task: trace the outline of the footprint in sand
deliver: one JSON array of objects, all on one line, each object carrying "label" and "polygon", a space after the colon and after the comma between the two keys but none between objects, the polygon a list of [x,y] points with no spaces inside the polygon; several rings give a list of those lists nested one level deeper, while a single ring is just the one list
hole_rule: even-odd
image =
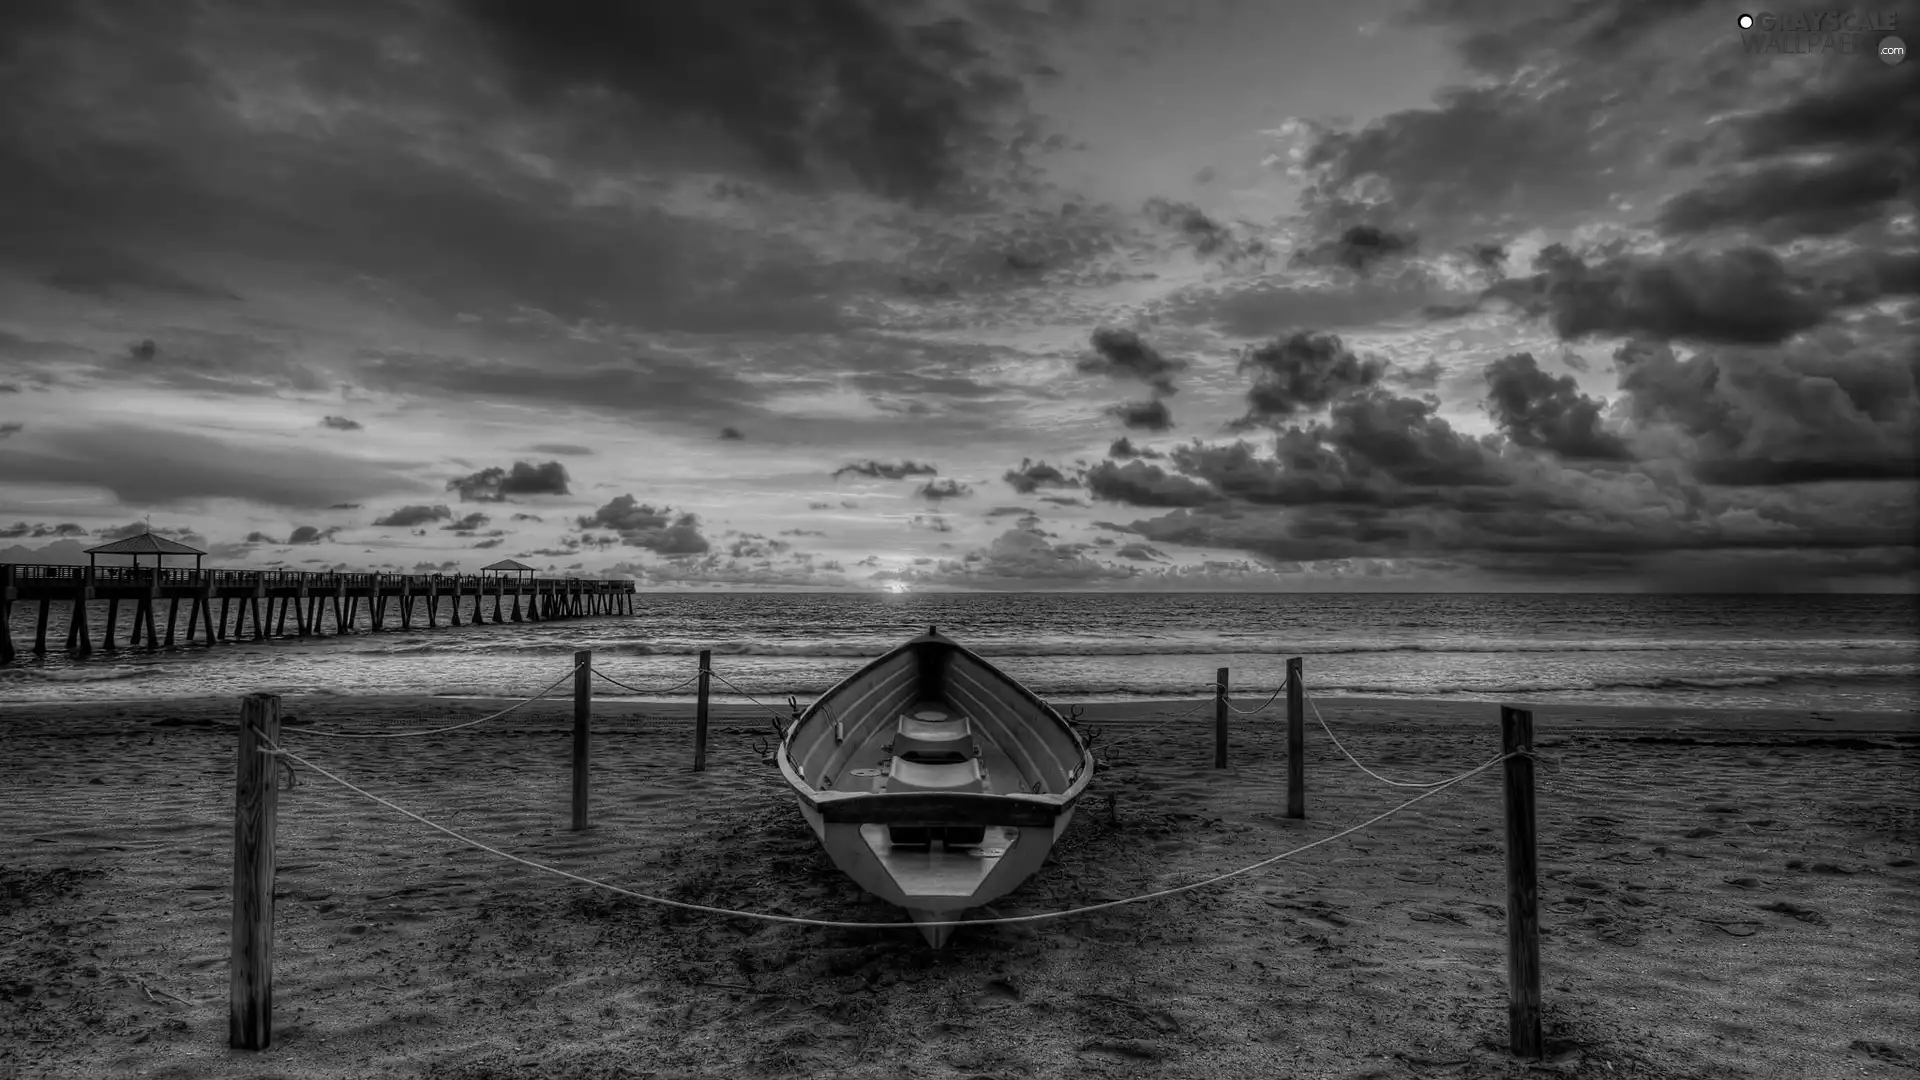
[{"label": "footprint in sand", "polygon": [[1819,926],[1826,926],[1830,923],[1819,911],[1784,900],[1758,906],[1760,910],[1773,912],[1790,916],[1796,920]]}]

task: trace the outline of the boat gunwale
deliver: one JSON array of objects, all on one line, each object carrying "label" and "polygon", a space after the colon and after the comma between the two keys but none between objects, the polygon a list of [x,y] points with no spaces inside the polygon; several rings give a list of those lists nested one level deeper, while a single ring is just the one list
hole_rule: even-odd
[{"label": "boat gunwale", "polygon": [[[825,821],[845,823],[885,821],[909,805],[938,805],[946,803],[973,808],[962,821],[969,824],[1048,825],[1075,804],[1096,772],[1092,751],[1066,718],[1027,687],[952,638],[931,629],[878,656],[834,684],[814,700],[784,732],[775,762],[794,793]],[[1064,792],[1056,793],[835,792],[815,789],[797,773],[791,754],[794,736],[821,711],[819,707],[846,686],[925,641],[937,641],[965,655],[1011,687],[1072,738],[1082,757],[1077,775]],[[885,816],[878,818],[857,815],[876,812]],[[998,820],[1002,817],[1019,817],[1020,821]]]}]

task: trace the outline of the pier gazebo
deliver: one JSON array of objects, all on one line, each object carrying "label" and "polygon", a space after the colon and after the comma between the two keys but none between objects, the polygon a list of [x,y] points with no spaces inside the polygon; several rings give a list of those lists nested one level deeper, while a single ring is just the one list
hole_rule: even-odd
[{"label": "pier gazebo", "polygon": [[89,556],[89,569],[97,569],[97,555],[131,555],[136,570],[140,564],[139,560],[142,555],[151,554],[155,557],[155,569],[164,566],[164,556],[169,555],[194,555],[196,571],[201,568],[201,560],[206,552],[164,537],[155,535],[151,531],[86,549],[85,553]]},{"label": "pier gazebo", "polygon": [[481,568],[480,573],[502,575],[513,573],[531,575],[537,572],[531,567],[512,559],[503,559]]}]

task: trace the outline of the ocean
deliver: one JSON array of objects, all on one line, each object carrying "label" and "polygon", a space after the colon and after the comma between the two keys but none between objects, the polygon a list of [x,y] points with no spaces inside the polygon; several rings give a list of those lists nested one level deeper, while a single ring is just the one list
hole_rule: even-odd
[{"label": "ocean", "polygon": [[[1306,684],[1314,695],[1591,704],[1913,712],[1920,701],[1920,649],[1915,597],[1854,595],[1330,594],[1068,594],[1064,593],[714,594],[640,594],[636,615],[537,624],[491,625],[182,648],[150,654],[129,649],[80,661],[28,653],[37,605],[16,604],[11,628],[22,657],[0,671],[0,703],[181,698],[267,691],[290,695],[528,696],[566,675],[573,650],[593,649],[598,668],[646,693],[636,694],[596,679],[596,696],[688,699],[700,649],[713,649],[716,701],[808,699],[892,646],[934,624],[1049,699],[1133,700],[1206,697],[1216,668],[1228,666],[1235,699],[1269,693],[1283,681],[1287,657],[1303,656]],[[64,642],[65,610],[56,608],[49,641]]]}]

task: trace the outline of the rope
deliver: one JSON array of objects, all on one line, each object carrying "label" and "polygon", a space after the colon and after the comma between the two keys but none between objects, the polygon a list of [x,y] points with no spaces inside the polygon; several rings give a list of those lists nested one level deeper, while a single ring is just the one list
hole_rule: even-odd
[{"label": "rope", "polygon": [[1303,695],[1312,707],[1316,718],[1336,747],[1351,761],[1364,772],[1376,779],[1391,786],[1413,788],[1438,788],[1452,781],[1441,781],[1428,783],[1402,782],[1389,779],[1374,772],[1356,759],[1333,734],[1321,715],[1311,695],[1306,694],[1303,683]]},{"label": "rope", "polygon": [[669,694],[681,689],[697,681],[700,676],[696,675],[674,686],[661,690],[644,690],[623,682],[608,675],[595,666],[592,671],[594,675],[608,682],[637,694]]},{"label": "rope", "polygon": [[337,738],[376,739],[381,738],[396,738],[439,734],[477,725],[509,714],[536,700],[540,699],[574,675],[582,665],[576,664],[571,670],[535,695],[493,714],[468,722],[429,730],[393,733],[347,733],[318,730],[298,729],[300,734]]},{"label": "rope", "polygon": [[786,924],[845,929],[887,929],[1023,923],[1061,918],[1171,896],[1209,886],[1259,869],[1357,832],[1498,764],[1511,755],[1501,755],[1380,814],[1331,835],[1249,865],[1192,883],[1125,898],[1053,912],[979,919],[918,922],[876,922],[838,921],[737,910],[668,899],[627,889],[505,852],[434,822],[367,791],[288,750],[276,746],[255,727],[255,734],[269,744],[259,752],[287,757],[354,792],[473,847],[523,865],[649,903],[694,912]]},{"label": "rope", "polygon": [[763,708],[780,720],[785,721],[791,719],[790,714],[784,713],[760,701],[744,691],[720,674],[709,669],[709,673],[737,693]]},{"label": "rope", "polygon": [[[1230,699],[1225,699],[1225,703],[1233,710],[1244,715],[1251,715],[1263,711],[1271,705],[1286,688],[1284,683],[1269,696],[1266,702],[1251,710],[1241,709],[1233,704]],[[1215,684],[1217,690],[1226,690],[1225,686],[1221,684]]]}]

